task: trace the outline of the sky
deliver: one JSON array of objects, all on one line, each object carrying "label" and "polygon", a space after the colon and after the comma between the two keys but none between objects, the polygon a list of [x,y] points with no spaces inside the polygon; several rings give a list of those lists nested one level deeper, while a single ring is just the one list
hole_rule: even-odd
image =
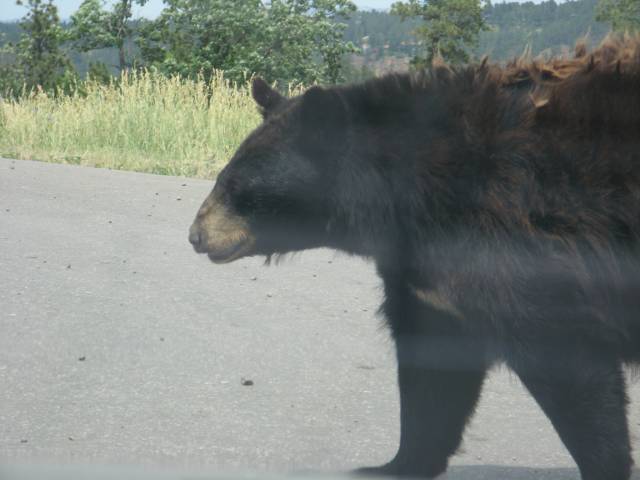
[{"label": "sky", "polygon": [[[25,8],[15,5],[15,0],[0,0],[0,21],[6,21],[18,19],[24,15]],[[65,19],[69,17],[78,7],[83,0],[55,0],[54,3],[58,8],[61,18]],[[394,0],[355,0],[356,5],[362,9],[388,9]],[[150,0],[144,8],[136,7],[136,15],[154,16],[158,14],[162,8],[162,0]]]}]

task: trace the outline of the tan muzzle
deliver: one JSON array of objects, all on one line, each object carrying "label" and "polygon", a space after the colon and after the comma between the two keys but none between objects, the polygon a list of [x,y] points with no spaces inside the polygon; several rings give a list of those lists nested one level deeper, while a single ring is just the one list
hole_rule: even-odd
[{"label": "tan muzzle", "polygon": [[189,232],[189,241],[198,253],[206,253],[214,263],[227,263],[249,254],[255,246],[255,238],[250,231],[247,222],[241,217],[230,212],[212,193],[205,201],[199,210]]}]

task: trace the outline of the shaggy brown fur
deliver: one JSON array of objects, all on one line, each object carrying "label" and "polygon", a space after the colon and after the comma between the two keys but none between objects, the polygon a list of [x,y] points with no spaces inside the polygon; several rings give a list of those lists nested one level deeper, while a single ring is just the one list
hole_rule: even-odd
[{"label": "shaggy brown fur", "polygon": [[530,90],[533,104],[541,108],[537,113],[538,124],[552,126],[554,122],[567,122],[578,128],[587,128],[586,134],[601,128],[614,131],[618,134],[635,136],[640,122],[640,111],[629,106],[638,105],[640,94],[638,89],[640,70],[640,36],[609,35],[594,52],[588,52],[585,41],[577,43],[574,59],[555,58],[549,61],[533,60],[523,57],[508,64],[506,68],[498,70],[499,82],[506,86],[524,86]]}]

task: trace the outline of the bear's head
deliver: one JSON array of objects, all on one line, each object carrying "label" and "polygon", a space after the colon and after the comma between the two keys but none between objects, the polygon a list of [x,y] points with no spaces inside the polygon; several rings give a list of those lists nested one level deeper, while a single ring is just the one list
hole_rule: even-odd
[{"label": "bear's head", "polygon": [[245,256],[281,254],[326,245],[331,217],[331,197],[337,173],[337,163],[346,150],[347,122],[347,109],[338,91],[313,87],[300,96],[286,99],[261,79],[254,79],[252,87],[252,94],[263,115],[263,123],[245,139],[229,163],[220,173],[213,189],[200,208],[189,232],[189,240],[198,253],[206,253],[214,263],[227,263]]}]

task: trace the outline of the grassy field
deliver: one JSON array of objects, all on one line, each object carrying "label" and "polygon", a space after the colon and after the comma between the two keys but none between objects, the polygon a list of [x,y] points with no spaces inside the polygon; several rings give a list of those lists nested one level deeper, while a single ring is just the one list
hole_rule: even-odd
[{"label": "grassy field", "polygon": [[85,82],[73,95],[55,98],[42,93],[32,93],[15,100],[0,100],[0,156],[13,158],[85,165],[163,174],[210,178],[216,175],[245,136],[259,123],[260,119],[251,97],[248,84],[238,87],[232,86],[217,74],[209,83],[166,77],[148,72],[130,75],[107,86]]}]

